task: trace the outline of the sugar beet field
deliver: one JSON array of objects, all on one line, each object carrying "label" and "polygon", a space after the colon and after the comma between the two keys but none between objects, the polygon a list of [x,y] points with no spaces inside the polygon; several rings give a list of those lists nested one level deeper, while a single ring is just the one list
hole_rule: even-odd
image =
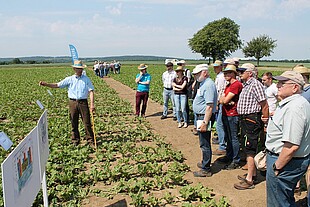
[{"label": "sugar beet field", "polygon": [[[191,185],[184,177],[189,168],[184,162],[182,153],[173,149],[162,137],[153,133],[150,124],[146,121],[133,116],[131,104],[120,99],[114,90],[110,89],[107,84],[88,70],[87,74],[92,80],[95,87],[95,128],[98,147],[97,153],[84,143],[77,147],[71,146],[67,91],[59,89],[51,89],[52,97],[45,87],[39,87],[38,83],[41,79],[50,82],[57,82],[69,75],[74,74],[69,64],[65,66],[22,66],[16,67],[12,66],[0,68],[1,74],[0,86],[1,90],[0,123],[1,128],[11,139],[15,147],[32,129],[43,111],[36,105],[36,100],[40,100],[48,111],[48,124],[50,148],[50,155],[46,171],[49,200],[49,206],[93,206],[91,200],[98,198],[104,204],[117,196],[128,199],[128,206],[229,206],[225,197],[215,197],[211,189],[201,185]],[[157,101],[161,101],[161,74],[164,70],[163,66],[150,65],[149,72],[153,75],[151,98]],[[124,65],[120,76],[112,75],[118,79],[134,88],[134,77],[137,72],[136,65]],[[41,191],[32,206],[43,206]],[[0,149],[2,163],[9,153]],[[1,197],[0,206],[3,206],[3,197]],[[81,130],[83,138],[83,127],[81,123]]]}]

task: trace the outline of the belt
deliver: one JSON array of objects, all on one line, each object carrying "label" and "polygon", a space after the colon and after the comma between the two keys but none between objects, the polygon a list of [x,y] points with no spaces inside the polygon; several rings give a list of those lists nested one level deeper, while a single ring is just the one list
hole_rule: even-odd
[{"label": "belt", "polygon": [[74,99],[70,98],[70,100],[75,101],[87,101],[87,99]]},{"label": "belt", "polygon": [[238,115],[241,117],[243,117],[253,115],[261,115],[262,113],[261,112],[257,112],[257,113],[243,114]]},{"label": "belt", "polygon": [[167,90],[173,90],[173,88],[169,88],[163,87]]},{"label": "belt", "polygon": [[[277,153],[275,153],[271,151],[266,148],[267,153],[269,153],[271,155],[275,156],[279,156],[279,154]],[[304,157],[292,157],[293,160],[304,159],[308,156]]]}]

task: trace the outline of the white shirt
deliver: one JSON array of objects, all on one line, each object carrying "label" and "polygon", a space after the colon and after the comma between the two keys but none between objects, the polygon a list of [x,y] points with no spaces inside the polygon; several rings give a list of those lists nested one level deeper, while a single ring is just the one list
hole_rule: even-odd
[{"label": "white shirt", "polygon": [[218,100],[219,100],[223,93],[227,84],[225,78],[224,79],[224,74],[222,71],[218,73],[215,80],[216,90],[217,88]]},{"label": "white shirt", "polygon": [[275,83],[273,83],[268,87],[264,86],[265,93],[267,97],[267,101],[269,108],[269,113],[274,112],[276,110],[277,104],[276,106],[277,102],[277,97],[278,89]]}]

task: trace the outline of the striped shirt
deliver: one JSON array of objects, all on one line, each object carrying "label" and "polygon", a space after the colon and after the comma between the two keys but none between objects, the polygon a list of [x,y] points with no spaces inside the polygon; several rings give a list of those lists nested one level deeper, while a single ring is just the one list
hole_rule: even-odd
[{"label": "striped shirt", "polygon": [[240,94],[239,99],[237,106],[237,111],[239,115],[256,113],[261,112],[261,107],[259,103],[267,99],[265,94],[263,85],[256,79],[252,77],[247,82],[243,84],[243,88]]},{"label": "striped shirt", "polygon": [[165,71],[162,75],[162,79],[164,88],[172,89],[172,84],[173,80],[176,76],[176,72],[173,70],[169,71]]}]

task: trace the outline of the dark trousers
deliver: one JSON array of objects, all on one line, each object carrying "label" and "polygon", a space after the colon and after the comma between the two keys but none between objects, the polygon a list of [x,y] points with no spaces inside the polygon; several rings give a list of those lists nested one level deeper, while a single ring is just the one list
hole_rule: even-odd
[{"label": "dark trousers", "polygon": [[147,92],[141,92],[137,91],[136,94],[136,115],[139,116],[140,114],[140,107],[142,101],[142,104],[141,115],[145,115],[147,104],[149,93]]},{"label": "dark trousers", "polygon": [[80,139],[80,134],[78,129],[79,121],[79,115],[81,115],[85,130],[86,138],[88,142],[93,142],[94,140],[94,135],[92,129],[92,125],[90,119],[90,113],[87,100],[76,100],[78,101],[73,100],[69,100],[69,104],[70,118],[72,129],[72,142],[76,142],[79,143]]}]

